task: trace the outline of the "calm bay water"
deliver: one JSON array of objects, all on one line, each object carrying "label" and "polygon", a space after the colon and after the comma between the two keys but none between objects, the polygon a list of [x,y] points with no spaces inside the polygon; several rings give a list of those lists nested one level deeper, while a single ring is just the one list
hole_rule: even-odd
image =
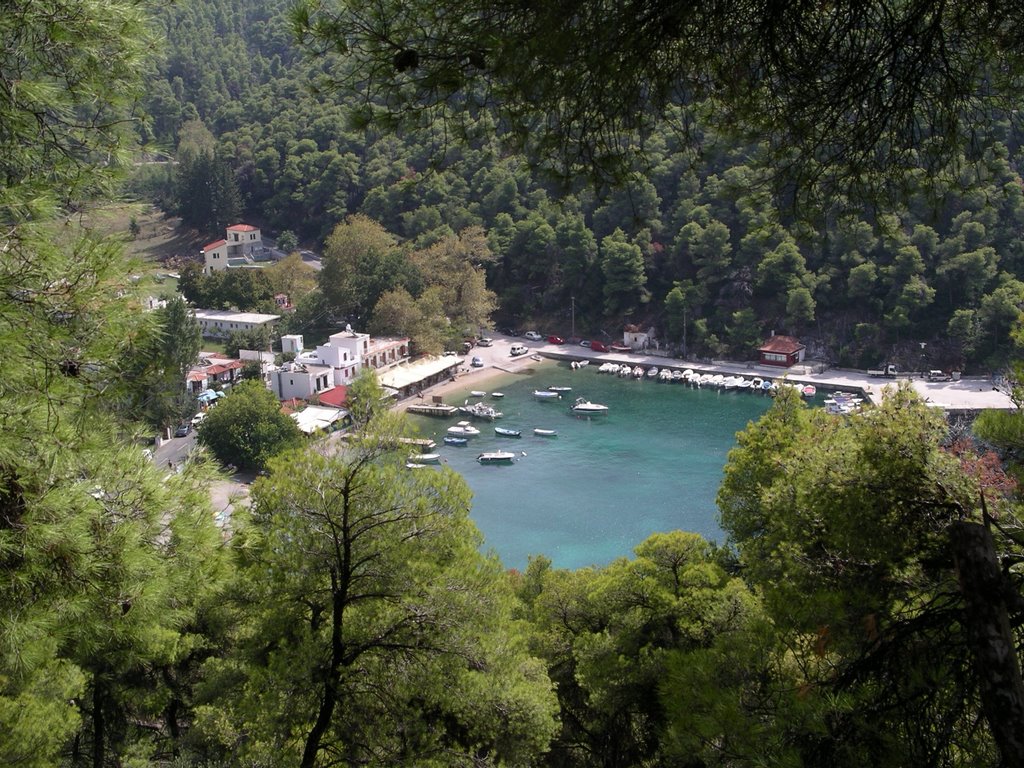
[{"label": "calm bay water", "polygon": [[[506,393],[503,399],[482,398],[505,414],[496,422],[473,421],[482,432],[462,448],[442,444],[446,429],[461,418],[412,417],[423,435],[434,438],[446,463],[464,476],[474,494],[472,517],[485,536],[485,549],[494,549],[506,567],[525,568],[529,554],[545,554],[558,567],[574,569],[590,565],[605,565],[619,556],[626,556],[651,533],[681,529],[721,542],[724,536],[718,526],[715,499],[727,453],[735,445],[735,433],[760,416],[771,405],[771,399],[748,391],[695,390],[681,384],[625,379],[598,373],[594,365],[574,371],[567,364],[544,362],[530,375],[490,380],[482,387]],[[588,419],[576,417],[569,409],[577,395],[610,406],[609,414]],[[512,465],[480,465],[475,459],[480,452],[501,449],[518,453]],[[559,401],[539,401],[531,392],[551,386],[572,386]],[[521,439],[497,437],[493,430],[494,425],[523,430]],[[533,428],[557,429],[558,437],[533,436]],[[446,396],[446,403],[459,403],[469,395],[467,390]]]}]

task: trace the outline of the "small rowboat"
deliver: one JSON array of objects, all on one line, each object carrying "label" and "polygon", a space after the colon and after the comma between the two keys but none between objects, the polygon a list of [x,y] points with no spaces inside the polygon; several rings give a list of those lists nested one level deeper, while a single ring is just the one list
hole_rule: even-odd
[{"label": "small rowboat", "polygon": [[447,445],[458,446],[466,446],[468,443],[468,438],[463,437],[451,436],[447,436],[443,438],[443,442]]},{"label": "small rowboat", "polygon": [[408,457],[408,461],[412,463],[429,464],[436,464],[440,463],[441,458],[440,454],[434,453],[423,453],[421,454],[413,454]]},{"label": "small rowboat", "polygon": [[521,435],[521,431],[513,429],[501,427],[495,427],[494,430],[497,436],[519,438]]},{"label": "small rowboat", "polygon": [[534,434],[538,436],[551,437],[557,436],[557,431],[553,429],[535,428],[533,431]]}]

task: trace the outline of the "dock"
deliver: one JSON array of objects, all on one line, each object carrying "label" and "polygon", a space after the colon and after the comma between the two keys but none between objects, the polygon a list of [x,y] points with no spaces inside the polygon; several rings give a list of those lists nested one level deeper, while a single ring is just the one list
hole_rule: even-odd
[{"label": "dock", "polygon": [[421,415],[447,417],[454,415],[457,411],[457,407],[445,404],[424,404],[411,404],[405,407],[407,412]]}]

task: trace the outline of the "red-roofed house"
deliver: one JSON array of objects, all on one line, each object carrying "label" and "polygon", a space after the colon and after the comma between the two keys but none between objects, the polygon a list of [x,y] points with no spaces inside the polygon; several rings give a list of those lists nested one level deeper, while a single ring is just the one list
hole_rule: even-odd
[{"label": "red-roofed house", "polygon": [[244,364],[240,359],[201,356],[198,364],[193,366],[186,375],[186,379],[189,391],[194,394],[198,394],[216,384],[226,388],[241,378],[241,374]]},{"label": "red-roofed house", "polygon": [[795,338],[789,336],[773,335],[759,348],[760,364],[784,367],[789,367],[803,361],[806,347]]},{"label": "red-roofed house", "polygon": [[226,237],[206,245],[201,251],[204,258],[204,271],[208,274],[234,267],[251,267],[258,266],[253,261],[253,254],[263,251],[262,239],[260,229],[249,224],[234,224],[226,228]]}]

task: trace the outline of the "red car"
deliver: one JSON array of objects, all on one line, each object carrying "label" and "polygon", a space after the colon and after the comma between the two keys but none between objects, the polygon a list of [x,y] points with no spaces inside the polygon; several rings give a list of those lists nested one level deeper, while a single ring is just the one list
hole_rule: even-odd
[{"label": "red car", "polygon": [[564,339],[558,336],[552,335],[547,337],[547,342],[553,344],[564,344]]},{"label": "red car", "polygon": [[603,343],[599,341],[592,340],[590,343],[590,347],[593,351],[600,352],[608,352],[609,350],[608,346]]}]

